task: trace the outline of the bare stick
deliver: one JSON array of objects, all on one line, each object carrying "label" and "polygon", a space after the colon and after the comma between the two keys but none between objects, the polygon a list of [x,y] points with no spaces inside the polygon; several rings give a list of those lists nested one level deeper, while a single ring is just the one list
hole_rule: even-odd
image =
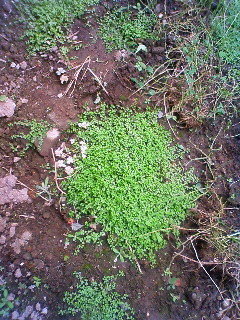
[{"label": "bare stick", "polygon": [[167,112],[166,99],[166,91],[164,94],[163,100],[164,102],[165,114],[168,124],[176,139],[179,139],[175,133],[173,129],[167,116]]},{"label": "bare stick", "polygon": [[224,297],[223,297],[221,292],[219,288],[208,272],[203,265],[203,264],[200,260],[198,256],[198,254],[191,238],[190,242],[191,240],[191,244],[195,253],[197,259],[200,265],[208,276],[218,291],[222,299],[224,299]]},{"label": "bare stick", "polygon": [[56,185],[57,189],[63,194],[67,194],[59,187],[57,173],[57,168],[55,158],[54,152],[52,148],[51,149],[51,150],[54,162],[54,170],[55,168],[54,172],[55,170],[54,178]]},{"label": "bare stick", "polygon": [[[181,256],[183,258],[195,263],[199,264],[199,263],[198,261],[188,257],[179,253],[178,255],[177,253],[177,256]],[[201,265],[219,265],[224,263],[221,262],[210,262],[212,261],[208,262],[202,262],[204,261],[200,262],[203,264]]]},{"label": "bare stick", "polygon": [[92,68],[91,70],[88,66],[87,70],[94,76],[96,80],[100,85],[106,94],[109,96],[109,94],[107,90],[105,88],[100,79],[92,70]]}]

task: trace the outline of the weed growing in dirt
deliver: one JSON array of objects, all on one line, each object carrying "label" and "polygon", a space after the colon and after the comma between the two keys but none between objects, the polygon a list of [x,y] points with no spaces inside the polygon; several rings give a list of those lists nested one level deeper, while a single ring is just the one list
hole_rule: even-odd
[{"label": "weed growing in dirt", "polygon": [[[136,113],[129,111],[119,111],[116,107],[108,108],[102,105],[102,111],[85,113],[82,120],[91,123],[85,130],[82,125],[74,124],[71,130],[78,138],[74,144],[74,152],[79,154],[76,164],[78,172],[67,180],[64,185],[67,193],[69,203],[77,209],[74,218],[78,219],[84,215],[96,216],[96,224],[100,224],[108,236],[108,242],[113,250],[121,256],[131,258],[148,258],[153,262],[155,258],[155,251],[165,245],[164,234],[168,234],[185,219],[187,209],[195,206],[195,201],[199,194],[193,183],[195,179],[192,173],[183,171],[177,160],[182,152],[172,145],[171,134],[157,123],[157,113],[150,111],[142,113]],[[96,235],[95,231],[91,230],[92,236]],[[84,153],[80,154],[84,145]],[[177,234],[176,228],[173,233]]]},{"label": "weed growing in dirt", "polygon": [[217,46],[219,50],[218,54],[225,64],[226,63],[232,66],[230,71],[230,75],[235,76],[239,81],[240,77],[240,73],[239,69],[240,61],[240,45],[239,41],[240,37],[240,4],[239,0],[228,1],[224,0],[225,1],[221,1],[221,5],[215,16],[212,20],[211,25],[214,39]]},{"label": "weed growing in dirt", "polygon": [[9,124],[9,126],[20,126],[27,129],[28,133],[22,132],[21,132],[12,136],[13,139],[22,139],[26,140],[26,145],[22,152],[26,152],[29,148],[35,147],[35,142],[37,142],[41,147],[42,141],[43,143],[43,138],[48,130],[50,129],[50,126],[48,122],[44,121],[38,121],[34,120],[28,121],[30,120],[25,120],[23,121],[19,121],[12,123],[14,124]]},{"label": "weed growing in dirt", "polygon": [[58,42],[63,43],[67,40],[66,32],[73,20],[82,16],[86,11],[88,7],[98,3],[98,0],[45,0],[41,1],[35,0],[23,0],[19,6],[24,19],[27,23],[25,34],[30,53],[34,53],[51,49],[52,47],[57,45]]},{"label": "weed growing in dirt", "polygon": [[0,288],[0,316],[8,316],[10,311],[14,308],[14,306],[13,302],[8,300],[8,297],[9,293],[5,285],[1,285]]},{"label": "weed growing in dirt", "polygon": [[76,287],[76,290],[72,292],[65,292],[64,302],[66,302],[68,306],[65,310],[61,310],[60,314],[64,315],[69,314],[74,315],[80,312],[82,320],[111,320],[115,319],[120,320],[133,320],[133,310],[126,301],[128,295],[122,295],[115,291],[116,285],[115,281],[117,276],[108,276],[104,277],[102,282],[90,281],[78,274],[76,274],[79,281]]},{"label": "weed growing in dirt", "polygon": [[106,47],[110,51],[114,49],[133,49],[137,47],[137,43],[146,39],[156,39],[156,35],[153,30],[157,20],[156,16],[153,14],[148,14],[143,10],[139,10],[136,14],[132,12],[128,11],[124,11],[119,9],[111,13],[106,14],[103,18],[100,23],[100,32],[101,36],[105,43]]}]

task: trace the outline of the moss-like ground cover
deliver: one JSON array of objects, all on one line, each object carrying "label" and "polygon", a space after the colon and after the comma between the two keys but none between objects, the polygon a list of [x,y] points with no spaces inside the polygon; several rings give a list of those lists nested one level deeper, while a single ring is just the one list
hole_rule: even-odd
[{"label": "moss-like ground cover", "polygon": [[[193,183],[194,178],[192,173],[183,171],[177,160],[180,154],[179,148],[172,146],[171,134],[157,123],[157,113],[151,111],[140,113],[125,111],[118,112],[114,108],[109,111],[104,110],[100,113],[88,112],[83,116],[82,121],[89,121],[89,127],[85,129],[75,124],[72,129],[79,139],[75,143],[75,151],[80,153],[80,146],[83,142],[87,144],[87,157],[79,157],[77,161],[78,171],[65,184],[69,203],[75,207],[75,219],[87,215],[96,216],[96,222],[102,226],[104,232],[108,234],[108,242],[113,250],[124,257],[133,258],[147,258],[154,260],[156,250],[163,247],[166,242],[162,234],[170,232],[169,228],[178,225],[184,220],[187,210],[195,205],[195,200],[199,194]],[[75,234],[75,239],[84,237],[84,231]],[[96,233],[92,231],[95,241]]]}]

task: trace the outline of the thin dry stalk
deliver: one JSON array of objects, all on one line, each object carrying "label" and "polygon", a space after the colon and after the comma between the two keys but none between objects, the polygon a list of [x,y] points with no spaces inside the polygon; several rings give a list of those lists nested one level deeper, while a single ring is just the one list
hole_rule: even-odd
[{"label": "thin dry stalk", "polygon": [[58,180],[57,168],[54,152],[52,148],[51,147],[51,150],[54,162],[54,179],[57,189],[63,194],[67,194],[59,187]]}]

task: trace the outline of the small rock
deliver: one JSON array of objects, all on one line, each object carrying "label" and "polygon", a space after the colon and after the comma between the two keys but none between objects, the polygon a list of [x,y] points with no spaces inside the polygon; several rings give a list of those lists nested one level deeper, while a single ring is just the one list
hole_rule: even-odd
[{"label": "small rock", "polygon": [[16,106],[15,102],[11,99],[7,98],[6,99],[5,101],[0,101],[0,117],[9,117],[13,116]]},{"label": "small rock", "polygon": [[13,320],[17,320],[18,319],[20,315],[19,315],[18,311],[14,311],[13,313],[12,311],[11,319]]},{"label": "small rock", "polygon": [[27,66],[27,62],[26,61],[22,61],[19,65],[20,65],[20,67],[22,70],[26,70]]},{"label": "small rock", "polygon": [[17,104],[19,105],[17,106],[20,106],[24,104],[26,104],[30,101],[29,100],[24,98],[20,98],[20,99]]},{"label": "small rock", "polygon": [[16,68],[16,65],[18,65],[14,62],[13,61],[10,65],[11,68]]},{"label": "small rock", "polygon": [[35,307],[37,311],[41,311],[41,307],[40,303],[37,303]]},{"label": "small rock", "polygon": [[44,220],[45,219],[49,219],[50,217],[50,212],[44,212],[43,215]]},{"label": "small rock", "polygon": [[15,234],[16,230],[16,228],[17,227],[13,226],[11,228],[10,226],[9,235],[11,239]]},{"label": "small rock", "polygon": [[6,238],[3,234],[0,238],[0,244],[2,245],[6,243]]},{"label": "small rock", "polygon": [[227,316],[225,316],[220,320],[230,320],[232,319]]},{"label": "small rock", "polygon": [[58,47],[56,46],[55,46],[51,48],[50,51],[50,52],[54,52],[58,51]]},{"label": "small rock", "polygon": [[28,231],[24,231],[22,235],[21,234],[21,239],[25,241],[29,241],[32,237],[32,233]]},{"label": "small rock", "polygon": [[20,278],[22,276],[22,272],[21,271],[19,267],[18,270],[17,268],[14,274],[16,278]]},{"label": "small rock", "polygon": [[161,119],[164,115],[164,114],[161,110],[158,114],[158,119]]},{"label": "small rock", "polygon": [[48,312],[48,308],[46,307],[44,308],[43,308],[41,313],[46,315]]},{"label": "small rock", "polygon": [[15,163],[21,160],[21,158],[19,157],[14,157],[13,160],[14,164]]},{"label": "small rock", "polygon": [[41,156],[49,156],[52,148],[53,150],[60,138],[60,131],[56,128],[52,128],[54,129],[50,129],[46,134],[41,145],[41,147],[38,141],[35,142],[35,144]]},{"label": "small rock", "polygon": [[73,223],[71,224],[71,228],[73,231],[77,231],[83,227],[84,226],[78,223]]}]

